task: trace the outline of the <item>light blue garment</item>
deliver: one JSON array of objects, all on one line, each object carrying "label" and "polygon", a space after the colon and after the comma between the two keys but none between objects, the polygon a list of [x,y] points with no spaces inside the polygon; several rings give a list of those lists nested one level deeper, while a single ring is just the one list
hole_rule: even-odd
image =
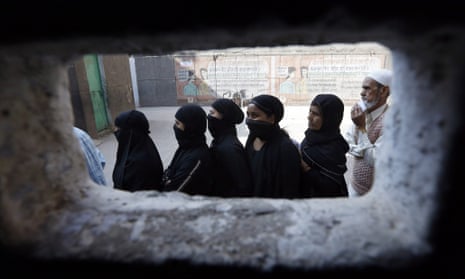
[{"label": "light blue garment", "polygon": [[183,88],[183,92],[184,96],[195,96],[199,95],[199,92],[197,86],[191,82],[190,82]]},{"label": "light blue garment", "polygon": [[285,94],[294,94],[295,92],[295,85],[292,81],[288,80],[287,80],[282,83],[281,82],[280,89],[280,93]]},{"label": "light blue garment", "polygon": [[105,166],[106,161],[103,155],[98,148],[94,143],[90,136],[84,131],[76,127],[73,127],[74,133],[79,140],[81,148],[85,156],[87,168],[90,176],[93,181],[98,184],[105,186],[107,185],[104,172],[103,170]]}]

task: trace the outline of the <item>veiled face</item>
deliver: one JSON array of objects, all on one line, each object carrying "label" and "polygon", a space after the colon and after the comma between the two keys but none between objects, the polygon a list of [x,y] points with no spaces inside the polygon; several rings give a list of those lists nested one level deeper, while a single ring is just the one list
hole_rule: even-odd
[{"label": "veiled face", "polygon": [[272,115],[268,116],[265,112],[258,108],[255,104],[252,103],[248,105],[247,110],[247,118],[254,120],[268,122],[273,124],[275,123],[275,119],[274,115]]},{"label": "veiled face", "polygon": [[175,119],[175,126],[181,130],[184,131],[185,128],[183,123],[177,119]]},{"label": "veiled face", "polygon": [[323,124],[323,117],[319,106],[313,105],[311,105],[309,111],[308,118],[307,116],[308,122],[308,128],[315,131],[320,130]]},{"label": "veiled face", "polygon": [[216,109],[212,107],[209,112],[209,116],[210,115],[218,119],[222,119],[223,117],[223,115],[216,110]]}]

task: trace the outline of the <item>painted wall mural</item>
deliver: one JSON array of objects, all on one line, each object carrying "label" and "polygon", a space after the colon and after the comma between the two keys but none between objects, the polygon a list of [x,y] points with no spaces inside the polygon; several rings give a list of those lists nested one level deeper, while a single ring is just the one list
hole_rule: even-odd
[{"label": "painted wall mural", "polygon": [[175,56],[175,64],[177,93],[178,100],[184,100],[190,102],[197,102],[213,100],[222,97],[232,98],[240,96],[243,100],[261,94],[272,94],[279,97],[286,102],[308,102],[315,94],[332,92],[346,100],[358,99],[361,88],[361,83],[366,73],[376,68],[386,68],[387,54],[325,54],[291,55],[287,54],[279,55],[239,55],[226,53],[221,55],[209,55]]}]

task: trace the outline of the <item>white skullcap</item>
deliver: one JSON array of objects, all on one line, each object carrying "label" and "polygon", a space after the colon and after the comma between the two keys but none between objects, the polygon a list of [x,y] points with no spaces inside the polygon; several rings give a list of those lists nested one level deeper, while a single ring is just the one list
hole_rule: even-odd
[{"label": "white skullcap", "polygon": [[392,71],[385,69],[375,69],[366,76],[372,79],[385,86],[389,86],[390,88],[392,76]]}]

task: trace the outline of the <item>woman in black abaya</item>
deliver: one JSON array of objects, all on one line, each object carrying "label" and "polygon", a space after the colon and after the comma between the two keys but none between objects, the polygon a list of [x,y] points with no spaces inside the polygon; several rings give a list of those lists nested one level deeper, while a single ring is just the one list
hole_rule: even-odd
[{"label": "woman in black abaya", "polygon": [[116,131],[115,129],[115,135],[118,141],[118,146],[116,160],[112,176],[114,184],[114,188],[128,191],[153,190],[161,190],[161,181],[163,173],[163,166],[161,158],[157,149],[153,141],[149,135],[149,123],[146,117],[142,112],[135,110],[120,113],[115,120]]},{"label": "woman in black abaya", "polygon": [[346,163],[346,154],[350,148],[340,132],[340,125],[343,118],[344,108],[344,104],[336,95],[330,94],[320,94],[313,99],[309,110],[308,121],[308,128],[305,132],[305,137],[301,143],[302,168],[304,172],[303,179],[303,194],[305,198],[328,197],[348,197],[348,190],[344,175],[347,170]]},{"label": "woman in black abaya", "polygon": [[263,94],[255,97],[251,100],[247,108],[247,116],[246,123],[250,132],[245,145],[251,167],[254,185],[254,197],[275,198],[301,198],[301,193],[300,187],[301,183],[301,162],[299,150],[286,132],[280,128],[279,123],[282,119],[284,114],[284,107],[280,100],[276,97],[271,95]]},{"label": "woman in black abaya", "polygon": [[200,105],[188,103],[179,108],[175,114],[175,123],[173,127],[178,146],[172,159],[168,167],[164,172],[163,179],[163,191],[177,191],[186,193],[192,195],[206,195],[210,196],[214,195],[213,187],[212,166],[212,158],[206,140],[207,116],[205,111]]},{"label": "woman in black abaya", "polygon": [[212,174],[214,178],[215,184],[214,194],[221,197],[247,197],[252,195],[252,177],[248,160],[243,144],[239,140],[237,134],[236,125],[240,124],[244,119],[244,113],[240,107],[230,99],[221,98],[212,103],[210,112],[208,115],[208,129],[213,138],[210,148],[213,160],[213,170]]}]

